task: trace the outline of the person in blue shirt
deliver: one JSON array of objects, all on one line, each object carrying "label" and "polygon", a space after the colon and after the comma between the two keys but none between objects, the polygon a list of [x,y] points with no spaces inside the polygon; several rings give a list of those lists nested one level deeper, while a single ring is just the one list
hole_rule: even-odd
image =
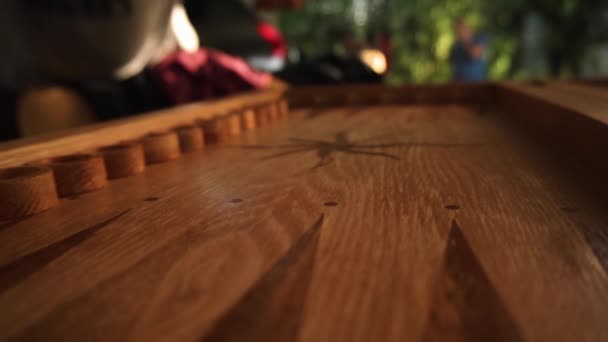
[{"label": "person in blue shirt", "polygon": [[463,19],[457,19],[455,26],[456,35],[457,40],[451,49],[449,59],[452,66],[453,78],[454,81],[468,82],[479,82],[487,80],[487,60],[486,55],[488,40],[486,35],[475,32],[471,26]]}]

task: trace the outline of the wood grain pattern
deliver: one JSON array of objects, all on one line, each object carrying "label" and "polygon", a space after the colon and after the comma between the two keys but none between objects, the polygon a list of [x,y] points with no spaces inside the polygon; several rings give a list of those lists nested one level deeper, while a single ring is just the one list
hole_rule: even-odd
[{"label": "wood grain pattern", "polygon": [[187,153],[197,151],[203,148],[205,143],[204,136],[203,132],[201,128],[195,125],[188,126],[182,126],[178,127],[175,131],[177,132],[179,140],[180,149],[182,153]]},{"label": "wood grain pattern", "polygon": [[[48,161],[48,165],[52,167],[58,194],[62,197],[66,197],[73,196],[101,189],[107,186],[108,182],[108,178],[103,157],[100,154],[94,153],[92,154],[81,154],[71,155],[54,158]],[[47,164],[47,160],[41,163]]]},{"label": "wood grain pattern", "polygon": [[12,262],[0,268],[0,292],[4,292],[25,279],[32,274],[41,269],[68,251],[92,236],[96,232],[103,228],[129,211],[128,210],[111,218],[93,226],[85,229],[63,240],[57,242],[33,253]]},{"label": "wood grain pattern", "polygon": [[246,340],[269,341],[273,340],[282,341],[296,340],[298,328],[306,301],[307,290],[311,281],[315,255],[318,245],[320,230],[324,221],[324,215],[322,214],[304,234],[285,254],[245,295],[211,330],[202,340],[209,341],[241,341]]},{"label": "wood grain pattern", "polygon": [[207,144],[216,144],[224,141],[231,136],[228,125],[228,121],[224,119],[220,118],[213,118],[202,121],[199,123],[203,129]]},{"label": "wood grain pattern", "polygon": [[[505,83],[501,87],[509,91],[527,95],[541,102],[554,105],[570,111],[575,112],[604,124],[608,124],[608,90],[604,88],[599,88],[567,82],[552,82],[548,83],[535,84]],[[514,99],[520,98],[521,96]]]},{"label": "wood grain pattern", "polygon": [[241,122],[241,126],[244,131],[252,130],[255,129],[256,125],[255,112],[253,109],[245,109],[242,111]]},{"label": "wood grain pattern", "polygon": [[[172,162],[149,166],[145,173],[111,182],[108,187],[73,201],[63,200],[58,207],[0,228],[0,340],[25,340],[294,341],[603,341],[608,340],[608,247],[606,195],[599,190],[606,181],[557,147],[532,139],[499,110],[455,105],[412,106],[394,105],[358,106],[354,107],[304,108],[292,114],[290,120],[247,131]],[[580,166],[580,170],[564,168],[563,164]]]},{"label": "wood grain pattern", "polygon": [[608,148],[608,136],[605,131],[608,120],[608,90],[601,88],[558,82],[536,84],[526,84],[506,83],[500,88],[498,101],[502,103],[501,110],[514,119],[520,124],[520,129],[527,131],[531,136],[545,137],[545,143],[552,145],[576,156],[582,162],[590,164],[590,169],[596,169],[602,172],[608,172],[608,161],[599,151]]},{"label": "wood grain pattern", "polygon": [[457,223],[453,220],[444,254],[443,268],[435,282],[428,321],[422,340],[427,341],[523,341],[522,337],[518,327],[514,322],[486,275],[476,256],[472,250]]},{"label": "wood grain pattern", "polygon": [[140,140],[141,141],[144,151],[146,163],[151,164],[161,163],[171,161],[179,158],[181,154],[180,141],[177,133],[172,131],[168,131],[166,132],[159,132],[151,133]]},{"label": "wood grain pattern", "polygon": [[146,166],[145,161],[145,156],[142,144],[138,142],[129,142],[106,147],[99,149],[99,153],[103,156],[109,179],[115,179],[130,176],[144,172]]},{"label": "wood grain pattern", "polygon": [[0,198],[0,220],[11,220],[41,212],[57,205],[58,203],[58,196],[52,170],[46,167],[23,167],[19,168],[10,168],[0,170],[0,194],[4,194]]}]

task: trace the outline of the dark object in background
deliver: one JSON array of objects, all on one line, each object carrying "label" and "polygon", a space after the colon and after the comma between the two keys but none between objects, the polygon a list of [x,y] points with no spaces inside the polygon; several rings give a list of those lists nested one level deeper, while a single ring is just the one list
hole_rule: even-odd
[{"label": "dark object in background", "polygon": [[[26,25],[25,37],[32,50],[37,66],[45,76],[63,80],[79,80],[105,77],[119,73],[124,74],[124,69],[143,69],[167,34],[171,12],[175,0],[23,0],[17,14]],[[130,77],[134,72],[126,72]]]},{"label": "dark object in background", "polygon": [[199,100],[222,97],[235,93],[269,86],[273,80],[271,75],[253,70],[241,59],[216,50],[202,49],[194,53],[180,51],[173,53],[168,56],[151,70],[152,75],[168,96],[173,104],[181,104]]},{"label": "dark object in background", "polygon": [[192,24],[199,36],[203,45],[210,48],[218,49],[227,53],[243,57],[255,54],[270,54],[271,47],[257,32],[257,25],[259,20],[256,13],[238,0],[185,0],[184,5]]},{"label": "dark object in background", "polygon": [[184,5],[191,22],[205,47],[219,50],[243,58],[256,68],[264,71],[273,72],[280,70],[284,65],[287,55],[287,45],[278,29],[270,24],[260,19],[255,11],[238,0],[185,0]]},{"label": "dark object in background", "polygon": [[287,66],[284,70],[275,75],[290,84],[297,85],[330,84],[353,83],[381,83],[383,79],[382,75],[376,73],[358,57],[343,57],[331,54],[311,61],[305,61],[300,63]]},{"label": "dark object in background", "polygon": [[150,75],[150,69],[145,71],[123,81],[113,80],[100,80],[85,82],[73,86],[87,101],[90,104],[99,120],[104,121],[115,119],[131,115],[169,107],[172,103],[169,98],[156,83]]},{"label": "dark object in background", "polygon": [[0,42],[7,52],[0,55],[0,141],[18,138],[23,128],[17,114],[19,101],[30,88],[63,87],[75,90],[90,103],[99,119],[109,119],[169,105],[169,101],[162,101],[163,97],[140,73],[159,50],[158,44],[167,36],[171,11],[176,0],[1,0],[0,5]]},{"label": "dark object in background", "polygon": [[10,140],[15,139],[19,137],[16,116],[11,114],[16,113],[16,104],[18,97],[18,93],[14,90],[0,89],[0,107],[3,113],[0,116],[0,141]]}]

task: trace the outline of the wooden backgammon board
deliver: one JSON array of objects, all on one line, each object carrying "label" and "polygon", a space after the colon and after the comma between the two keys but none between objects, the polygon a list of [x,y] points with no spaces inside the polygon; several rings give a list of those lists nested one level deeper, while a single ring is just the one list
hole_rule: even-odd
[{"label": "wooden backgammon board", "polygon": [[608,88],[583,82],[529,82],[521,83],[403,87],[364,86],[277,88],[163,111],[0,145],[0,340],[37,341],[608,341],[608,217],[607,204]]}]

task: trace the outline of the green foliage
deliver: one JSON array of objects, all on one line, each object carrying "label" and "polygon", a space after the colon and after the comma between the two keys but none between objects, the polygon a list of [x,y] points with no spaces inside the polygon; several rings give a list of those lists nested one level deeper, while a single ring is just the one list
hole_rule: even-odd
[{"label": "green foliage", "polygon": [[301,49],[308,55],[317,55],[325,52],[331,49],[332,44],[337,40],[339,31],[351,26],[348,18],[342,14],[350,4],[350,0],[334,0],[325,2],[317,1],[311,1],[301,10],[282,13],[279,19],[279,25],[291,44],[297,46]]},{"label": "green foliage", "polygon": [[450,48],[454,42],[453,24],[455,19],[464,17],[474,26],[490,35],[491,41],[488,51],[489,65],[489,76],[493,81],[521,75],[527,74],[517,60],[522,48],[521,40],[524,17],[532,13],[538,15],[544,22],[548,32],[543,43],[546,47],[548,57],[546,62],[553,76],[563,73],[576,73],[587,48],[595,42],[608,40],[604,35],[608,32],[608,24],[605,19],[607,2],[601,0],[391,0],[308,0],[303,9],[281,14],[279,24],[291,43],[300,47],[308,55],[316,55],[334,50],[346,30],[356,32],[362,40],[369,31],[386,30],[391,33],[393,48],[393,67],[388,79],[391,83],[414,82],[440,82],[449,80],[451,73],[448,57]]},{"label": "green foliage", "polygon": [[453,29],[453,23],[456,18],[466,16],[468,20],[478,26],[482,25],[482,19],[476,10],[477,0],[452,1],[448,0],[432,1],[408,1],[406,6],[398,2],[392,2],[389,19],[389,29],[393,35],[394,50],[393,69],[388,81],[396,83],[401,82],[437,82],[449,79],[451,72],[448,59],[450,49],[455,39]]}]

